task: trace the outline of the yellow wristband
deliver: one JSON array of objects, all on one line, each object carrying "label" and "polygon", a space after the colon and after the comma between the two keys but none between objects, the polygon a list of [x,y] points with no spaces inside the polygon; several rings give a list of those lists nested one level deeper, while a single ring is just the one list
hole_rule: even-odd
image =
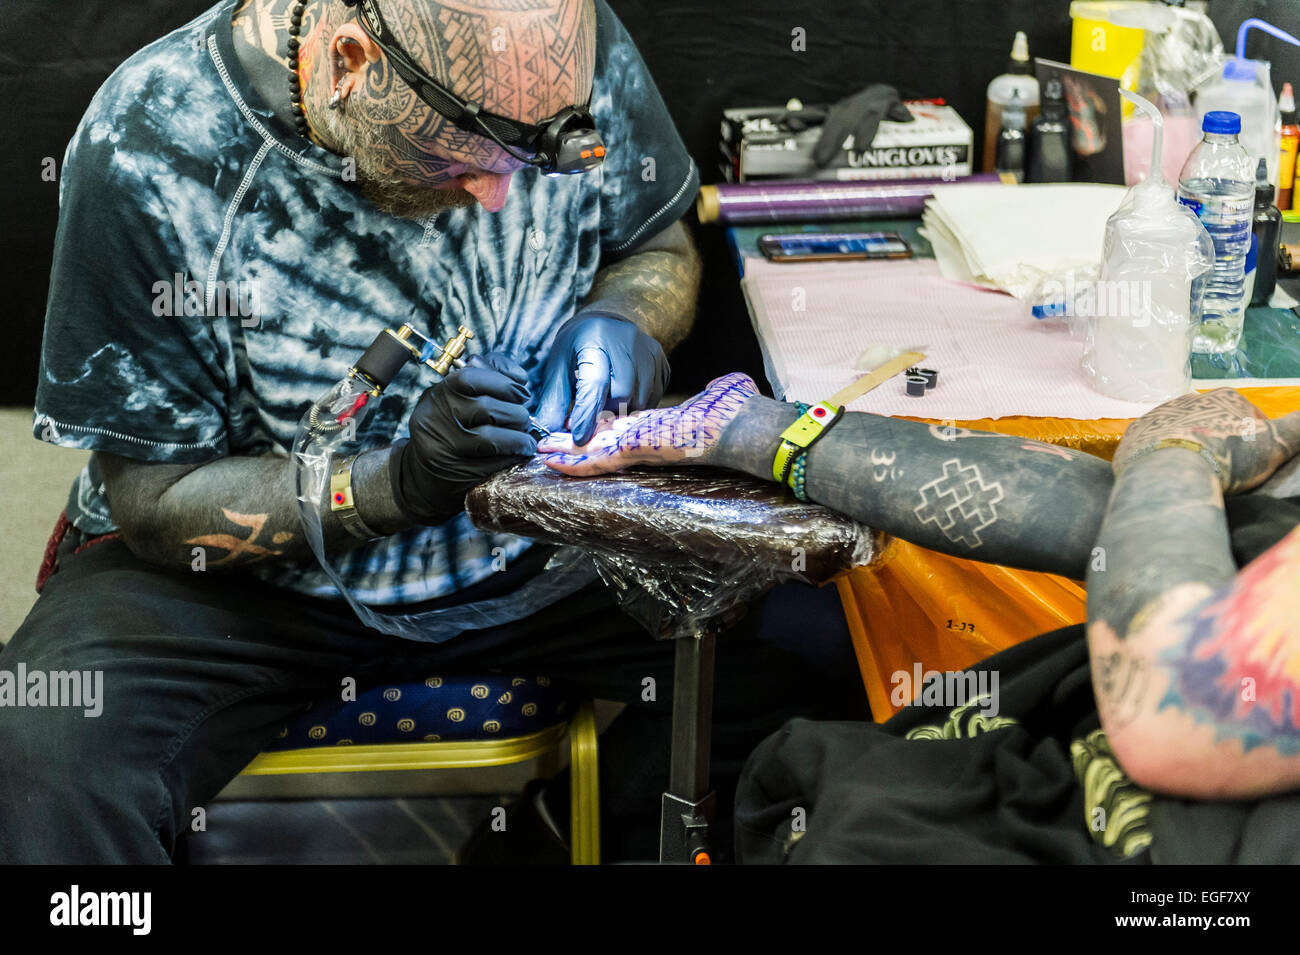
[{"label": "yellow wristband", "polygon": [[774,459],[772,471],[774,479],[779,483],[786,483],[795,458],[814,444],[843,414],[843,408],[824,401],[812,406],[781,434],[781,442]]}]

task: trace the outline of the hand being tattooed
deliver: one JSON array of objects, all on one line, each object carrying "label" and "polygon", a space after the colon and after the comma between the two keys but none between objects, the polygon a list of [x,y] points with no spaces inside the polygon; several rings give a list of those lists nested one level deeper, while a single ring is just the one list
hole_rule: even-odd
[{"label": "hand being tattooed", "polygon": [[1253,489],[1268,479],[1278,467],[1300,452],[1300,413],[1295,412],[1273,421],[1236,390],[1221,388],[1202,394],[1183,395],[1161,405],[1135,421],[1125,433],[1112,461],[1117,474],[1129,463],[1164,439],[1188,439],[1206,447],[1220,467],[1219,479],[1224,493],[1237,493]]},{"label": "hand being tattooed", "polygon": [[556,432],[540,442],[538,448],[548,466],[571,476],[589,476],[616,471],[636,465],[711,464],[723,431],[747,400],[759,392],[753,380],[741,373],[732,373],[713,380],[704,391],[678,406],[643,411],[621,418],[601,420],[591,440],[584,446],[574,445],[572,435]]}]

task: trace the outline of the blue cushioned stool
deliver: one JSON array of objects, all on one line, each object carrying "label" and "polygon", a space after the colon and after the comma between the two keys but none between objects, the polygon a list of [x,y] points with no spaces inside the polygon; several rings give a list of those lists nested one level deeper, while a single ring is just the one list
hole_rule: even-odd
[{"label": "blue cushioned stool", "polygon": [[421,680],[382,683],[360,689],[355,700],[333,699],[315,702],[283,729],[276,740],[242,771],[247,775],[461,768],[512,764],[540,757],[553,768],[558,764],[558,748],[568,736],[572,782],[571,815],[572,863],[599,863],[599,815],[596,734],[593,705],[547,677],[481,673],[432,675]]}]

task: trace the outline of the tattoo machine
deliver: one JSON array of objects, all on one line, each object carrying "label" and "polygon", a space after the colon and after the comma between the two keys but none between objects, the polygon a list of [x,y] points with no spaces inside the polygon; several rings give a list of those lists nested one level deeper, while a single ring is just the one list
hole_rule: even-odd
[{"label": "tattoo machine", "polygon": [[[406,361],[411,360],[426,366],[440,376],[446,376],[452,368],[463,368],[466,363],[462,357],[469,339],[473,338],[473,332],[461,324],[456,334],[442,347],[407,323],[395,331],[387,329],[380,333],[349,372],[349,376],[359,376],[374,385],[373,395],[377,396],[397,375]],[[530,433],[538,440],[552,433],[530,415],[528,419]]]},{"label": "tattoo machine", "polygon": [[[487,601],[462,606],[444,607],[409,614],[378,612],[355,597],[326,554],[321,511],[335,455],[347,444],[358,439],[360,429],[377,403],[373,401],[400,373],[406,361],[418,361],[443,377],[454,367],[464,367],[463,353],[473,332],[463,326],[444,346],[438,346],[408,324],[381,332],[343,378],[314,400],[301,418],[292,449],[297,468],[297,497],[306,540],[324,573],[364,624],[380,632],[418,641],[441,642],[463,632],[495,626],[513,619],[516,612],[511,601]],[[574,548],[562,548],[544,573],[525,584],[527,605],[542,607],[563,599],[596,579],[593,567]]]},{"label": "tattoo machine", "polygon": [[[425,365],[444,378],[452,368],[465,368],[465,345],[475,334],[462,324],[454,336],[441,346],[407,323],[397,330],[385,329],[379,334],[347,373],[347,377],[359,385],[360,389],[351,405],[335,416],[336,427],[344,427],[373,398],[377,398],[402,370],[402,366],[410,361]],[[539,441],[551,432],[529,413],[527,430]],[[318,405],[313,404],[311,410],[313,427],[318,424]],[[326,420],[325,427],[332,426]]]}]

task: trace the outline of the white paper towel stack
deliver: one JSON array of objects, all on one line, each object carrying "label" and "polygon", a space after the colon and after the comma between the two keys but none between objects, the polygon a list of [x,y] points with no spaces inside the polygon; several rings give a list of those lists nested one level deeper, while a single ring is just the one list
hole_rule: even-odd
[{"label": "white paper towel stack", "polygon": [[1094,270],[1099,266],[1106,220],[1116,211],[1126,192],[1125,186],[1097,184],[1042,184],[1008,185],[992,183],[936,186],[924,212],[922,233],[931,243],[944,278],[1000,289],[1022,299],[1047,275]]}]

